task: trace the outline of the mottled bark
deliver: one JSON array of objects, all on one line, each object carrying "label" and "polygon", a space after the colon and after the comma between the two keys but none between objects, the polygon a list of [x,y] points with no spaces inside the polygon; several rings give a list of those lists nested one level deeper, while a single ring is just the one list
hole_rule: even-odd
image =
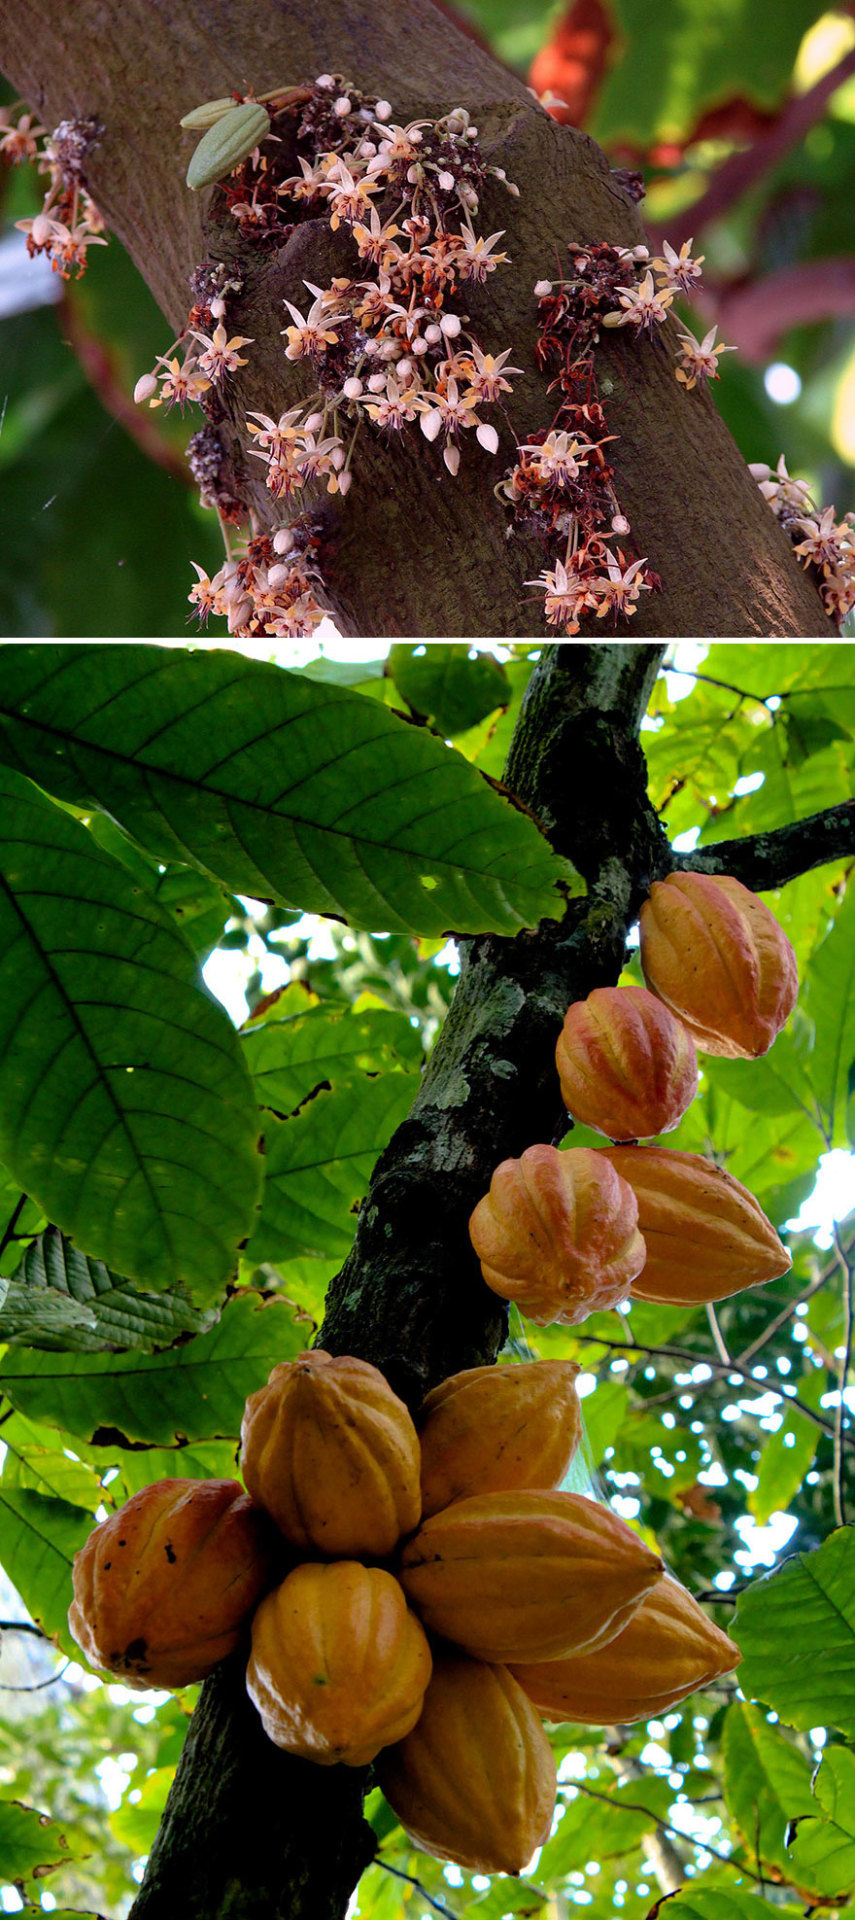
[{"label": "mottled bark", "polygon": [[[597,147],[580,132],[553,123],[520,83],[426,0],[326,0],[322,7],[295,0],[80,0],[60,14],[50,0],[17,0],[0,23],[0,65],[50,126],[67,116],[95,117],[106,129],[89,165],[88,184],[177,331],[187,315],[189,272],[206,256],[234,259],[245,275],[245,292],[229,314],[231,328],[253,338],[248,367],[233,379],[224,430],[239,488],[268,526],[278,518],[258,462],[247,459],[241,423],[248,407],[276,414],[304,391],[304,371],[286,364],[282,350],[283,294],[303,302],[305,276],[319,284],[355,262],[350,241],[309,220],[273,255],[242,249],[216,190],[193,196],[183,186],[193,136],[181,134],[176,122],[194,104],[250,84],[258,91],[332,70],[390,101],[402,121],[465,104],[476,118],[488,156],[521,187],[517,202],[493,181],[483,195],[480,230],[504,229],[511,262],[467,300],[488,351],[511,350],[520,368],[497,460],[468,444],[456,481],[415,430],[405,446],[389,447],[363,428],[356,480],[345,505],[325,500],[329,595],[343,632],[390,635],[524,635],[543,630],[540,603],[523,584],[544,564],[541,550],[506,539],[507,522],[491,491],[515,443],[551,420],[554,403],[535,367],[533,283],[554,274],[570,239],[635,244],[644,238],[640,216]],[[821,602],[761,497],[708,394],[685,394],[674,379],[674,321],[660,341],[644,344],[613,333],[599,349],[601,391],[615,433],[618,492],[640,552],[663,578],[664,593],[646,595],[632,626],[638,635],[832,636]]]}]

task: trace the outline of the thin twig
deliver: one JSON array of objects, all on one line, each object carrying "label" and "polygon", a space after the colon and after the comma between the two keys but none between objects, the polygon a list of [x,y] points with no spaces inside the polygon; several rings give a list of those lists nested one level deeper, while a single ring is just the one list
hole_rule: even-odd
[{"label": "thin twig", "polygon": [[852,1357],[853,1335],[853,1294],[855,1288],[855,1262],[844,1249],[836,1223],[834,1229],[834,1242],[844,1277],[844,1348],[838,1376],[838,1402],[835,1411],[834,1436],[834,1505],[836,1522],[840,1526],[846,1525],[846,1513],[844,1475],[844,1422],[846,1414],[845,1394]]},{"label": "thin twig", "polygon": [[30,1622],[13,1620],[0,1620],[0,1631],[16,1631],[31,1634],[46,1640],[49,1638],[40,1627]]},{"label": "thin twig", "polygon": [[831,1269],[827,1269],[801,1294],[787,1306],[771,1321],[760,1335],[737,1357],[736,1364],[742,1367],[746,1366],[755,1356],[797,1312],[799,1306],[806,1304],[827,1281],[830,1272],[837,1263],[836,1258]]},{"label": "thin twig", "polygon": [[[736,1362],[724,1363],[706,1359],[695,1352],[671,1346],[657,1346],[609,1340],[600,1335],[584,1334],[574,1329],[574,1338],[581,1342],[597,1345],[616,1351],[636,1353],[640,1356],[672,1358],[696,1365],[703,1364],[715,1375],[722,1377],[730,1373],[736,1375],[757,1391],[759,1387],[788,1406],[795,1408],[826,1433],[833,1436],[836,1426],[797,1397],[787,1394],[767,1381],[759,1382],[743,1367]],[[843,1436],[843,1445],[853,1446],[855,1443]]]},{"label": "thin twig", "polygon": [[67,1658],[64,1665],[48,1678],[40,1682],[24,1685],[4,1683],[0,1683],[0,1690],[13,1692],[28,1693],[41,1690],[56,1683],[62,1679],[71,1663],[70,1659]]},{"label": "thin twig", "polygon": [[448,1907],[433,1897],[416,1877],[384,1860],[378,1853],[375,1858],[373,1863],[392,1875],[401,1879],[412,1885],[436,1912],[443,1916],[443,1920],[458,1920],[458,1916]]},{"label": "thin twig", "polygon": [[698,1839],[675,1828],[655,1814],[651,1808],[627,1801],[621,1793],[619,1798],[600,1793],[580,1782],[574,1782],[579,1791],[588,1796],[624,1811],[635,1811],[645,1814],[670,1837],[689,1844],[695,1848],[730,1866],[736,1871],[745,1873],[754,1880],[764,1884],[762,1875],[756,1873],[745,1864],[714,1848],[709,1842]]},{"label": "thin twig", "polygon": [[712,1302],[708,1302],[706,1306],[706,1314],[716,1348],[721,1360],[728,1368],[732,1368],[733,1363]]}]

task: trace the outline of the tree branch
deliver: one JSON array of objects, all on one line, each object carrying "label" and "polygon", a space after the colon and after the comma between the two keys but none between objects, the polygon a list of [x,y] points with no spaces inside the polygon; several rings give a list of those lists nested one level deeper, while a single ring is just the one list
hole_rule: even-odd
[{"label": "tree branch", "polygon": [[855,857],[855,801],[848,801],[767,832],[719,842],[684,855],[672,855],[672,869],[733,875],[754,891],[774,889],[810,870],[839,858]]},{"label": "tree branch", "polygon": [[[245,415],[252,408],[275,415],[298,399],[305,373],[283,358],[281,299],[305,303],[304,279],[321,284],[355,266],[348,237],[316,219],[303,219],[280,249],[266,254],[240,241],[219,190],[192,195],[182,181],[190,144],[176,124],[190,106],[251,84],[259,91],[329,71],[346,73],[367,93],[387,98],[402,121],[466,105],[479,127],[483,150],[522,190],[518,202],[489,180],[481,213],[486,229],[505,229],[510,263],[467,295],[467,308],[489,351],[509,349],[518,367],[498,459],[469,448],[454,482],[418,432],[390,448],[367,426],[360,435],[359,472],[345,503],[324,494],[321,505],[330,599],[342,632],[530,637],[531,607],[524,585],[543,564],[540,546],[506,539],[507,520],[490,493],[516,446],[552,420],[555,401],[536,365],[534,283],[566,259],[568,239],[638,245],[646,238],[637,209],[589,138],[550,119],[517,80],[426,0],[409,0],[403,33],[399,0],[327,0],[321,9],[296,0],[79,0],[58,28],[53,0],[19,0],[0,23],[0,65],[50,127],[67,117],[96,118],[106,131],[91,155],[86,185],[148,281],[174,333],[187,321],[190,273],[208,257],[230,261],[244,278],[244,292],[229,310],[229,324],[253,343],[225,396],[226,416],[217,428],[236,487],[265,529],[282,519],[258,461],[248,458]],[[646,595],[632,625],[639,635],[834,636],[820,599],[755,485],[709,394],[685,394],[674,379],[676,322],[669,322],[656,349],[613,332],[598,350],[610,429],[616,434],[617,488],[638,548],[663,579],[664,592]]]}]

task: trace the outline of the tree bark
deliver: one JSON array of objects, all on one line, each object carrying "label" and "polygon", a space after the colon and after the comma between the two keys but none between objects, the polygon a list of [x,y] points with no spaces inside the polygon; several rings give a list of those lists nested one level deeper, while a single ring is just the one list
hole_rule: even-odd
[{"label": "tree bark", "polygon": [[[515,202],[492,180],[484,192],[478,230],[504,229],[511,261],[467,302],[488,351],[510,349],[520,368],[498,457],[467,447],[455,480],[415,430],[405,445],[389,447],[362,429],[355,482],[345,504],[324,497],[328,589],[336,620],[346,634],[517,636],[543,631],[541,609],[524,584],[545,564],[541,549],[506,538],[507,519],[491,492],[520,440],[551,421],[555,404],[536,369],[534,281],[554,275],[570,239],[634,245],[645,238],[639,214],[593,141],[551,120],[516,79],[427,0],[326,0],[322,8],[293,0],[79,0],[59,17],[50,0],[18,0],[0,25],[0,66],[51,128],[64,117],[96,118],[105,131],[88,164],[87,185],[150,285],[175,332],[187,319],[190,271],[207,257],[234,260],[244,276],[244,293],[229,313],[230,328],[253,338],[248,365],[232,380],[222,432],[240,494],[268,527],[281,516],[262,484],[260,462],[247,460],[243,417],[248,408],[276,414],[304,391],[305,373],[284,361],[282,296],[304,303],[304,277],[321,284],[354,263],[350,241],[318,220],[306,220],[273,256],[241,248],[217,190],[191,195],[182,178],[194,136],[180,133],[177,120],[195,104],[251,84],[258,92],[336,70],[373,95],[387,97],[401,122],[466,104],[480,129],[483,148],[521,189]],[[612,333],[598,350],[600,386],[616,442],[617,489],[638,549],[662,578],[664,591],[645,595],[632,627],[641,635],[833,637],[834,630],[707,394],[685,394],[673,378],[674,321],[649,345]]]}]

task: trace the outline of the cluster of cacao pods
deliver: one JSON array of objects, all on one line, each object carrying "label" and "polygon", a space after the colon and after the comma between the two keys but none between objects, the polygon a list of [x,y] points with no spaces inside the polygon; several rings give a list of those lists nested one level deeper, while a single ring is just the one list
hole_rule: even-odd
[{"label": "cluster of cacao pods", "polygon": [[380,1372],[369,1363],[316,1351],[275,1367],[266,1386],[247,1400],[242,1431],[243,1490],[236,1481],[164,1481],[145,1489],[95,1529],[75,1559],[71,1631],[91,1662],[136,1686],[179,1686],[203,1677],[250,1632],[247,1688],[273,1743],[322,1765],[377,1763],[377,1778],[402,1824],[420,1847],[475,1871],[518,1873],[549,1833],[555,1798],[555,1763],[541,1719],[607,1723],[657,1715],[738,1664],[739,1653],[639,1537],[606,1507],[583,1495],[559,1490],[582,1432],[574,1362],[556,1360],[472,1369],[448,1378],[426,1398],[419,1430]]},{"label": "cluster of cacao pods", "polygon": [[640,915],[641,968],[647,985],[596,989],[569,1009],[555,1050],[561,1093],[571,1118],[603,1134],[614,1144],[601,1150],[534,1145],[499,1166],[470,1220],[470,1235],[488,1285],[538,1324],[579,1324],[591,1313],[634,1299],[682,1305],[709,1303],[784,1274],[792,1263],[789,1253],[748,1188],[702,1155],[637,1143],[675,1129],[698,1091],[697,1050],[729,1057],[755,1058],[767,1051],[792,1011],[799,987],[793,946],[765,905],[735,878],[680,871],[653,885]]}]

